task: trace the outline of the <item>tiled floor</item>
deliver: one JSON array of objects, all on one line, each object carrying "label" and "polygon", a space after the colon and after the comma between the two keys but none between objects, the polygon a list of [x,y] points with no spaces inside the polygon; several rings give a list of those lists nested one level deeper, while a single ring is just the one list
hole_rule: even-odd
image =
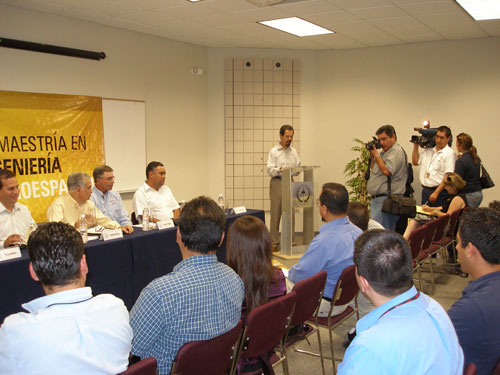
[{"label": "tiled floor", "polygon": [[[470,278],[462,278],[456,275],[450,275],[445,283],[436,283],[434,293],[430,296],[440,303],[446,311],[461,296],[461,292],[469,282]],[[288,350],[288,355],[289,371],[291,375],[300,375],[321,374],[321,366],[319,358],[301,354]],[[356,324],[355,316],[348,320],[334,331],[334,350],[337,367],[343,357],[345,351],[342,344],[346,337],[347,331]],[[329,336],[327,330],[320,328],[322,347],[325,354],[330,358]],[[318,353],[317,335],[310,336],[311,345],[304,343],[299,344],[296,348],[312,351]],[[331,360],[325,360],[325,374],[333,374],[332,364]],[[291,267],[298,260],[286,260],[274,258],[287,267]],[[282,368],[279,364],[275,369],[276,374],[283,374]],[[428,284],[424,284],[423,288],[425,293],[429,290]],[[442,276],[437,278],[437,281],[445,281]],[[424,274],[424,279],[428,278],[428,274]]]}]

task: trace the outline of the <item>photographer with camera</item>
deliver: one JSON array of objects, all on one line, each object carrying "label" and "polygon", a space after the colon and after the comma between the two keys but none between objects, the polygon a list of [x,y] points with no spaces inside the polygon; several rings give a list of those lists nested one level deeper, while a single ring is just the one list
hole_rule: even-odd
[{"label": "photographer with camera", "polygon": [[[370,169],[370,176],[368,180],[367,187],[368,193],[372,196],[371,205],[371,215],[373,219],[381,224],[388,230],[394,231],[399,216],[382,212],[383,201],[387,198],[389,192],[388,181],[389,176],[391,180],[391,194],[404,194],[407,177],[406,155],[404,150],[397,142],[397,138],[395,130],[392,125],[383,125],[376,131],[377,139],[365,145],[371,154]],[[379,154],[378,149],[383,149]]]},{"label": "photographer with camera", "polygon": [[[436,207],[442,206],[443,200],[447,198],[448,194],[441,183],[446,174],[454,172],[456,155],[449,145],[450,140],[452,136],[450,128],[446,126],[439,126],[435,132],[435,138],[433,143],[423,145],[422,143],[412,139],[410,142],[414,144],[412,155],[412,162],[414,166],[421,165],[420,172],[420,180],[422,187],[421,200],[421,204]],[[427,122],[426,127],[430,126]],[[435,146],[431,147],[433,144],[435,142]]]}]

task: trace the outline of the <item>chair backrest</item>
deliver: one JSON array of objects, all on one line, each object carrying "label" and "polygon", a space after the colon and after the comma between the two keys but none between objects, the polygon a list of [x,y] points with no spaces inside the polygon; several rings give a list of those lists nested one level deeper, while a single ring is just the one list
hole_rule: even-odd
[{"label": "chair backrest", "polygon": [[461,209],[457,209],[450,214],[450,220],[447,233],[446,232],[446,237],[450,237],[452,238],[455,236],[456,228],[458,224],[459,218],[461,214],[462,210]]},{"label": "chair backrest", "polygon": [[241,343],[239,358],[245,358],[256,357],[262,354],[269,352],[279,345],[289,327],[290,317],[293,313],[296,297],[295,291],[285,295],[253,309],[247,316],[246,323]]},{"label": "chair backrest", "polygon": [[315,312],[321,301],[327,277],[327,272],[323,270],[308,278],[300,281],[295,284],[292,290],[296,295],[296,302],[294,311],[290,325],[293,326],[299,325],[309,319]]},{"label": "chair backrest", "polygon": [[335,305],[344,305],[350,302],[356,295],[359,289],[356,279],[355,274],[355,267],[356,266],[352,265],[345,268],[341,274],[338,280],[333,293],[334,297],[332,301]]},{"label": "chair backrest", "polygon": [[437,220],[434,219],[424,224],[425,232],[424,240],[422,245],[422,249],[427,249],[431,246],[432,242],[434,239],[435,231],[436,233]]},{"label": "chair backrest", "polygon": [[464,370],[463,375],[476,375],[477,368],[475,364],[471,362],[466,366]]},{"label": "chair backrest", "polygon": [[418,256],[423,244],[424,238],[427,228],[423,227],[425,226],[420,226],[411,232],[408,240],[412,256],[412,259],[416,259]]},{"label": "chair backrest", "polygon": [[148,357],[130,366],[126,371],[119,374],[120,375],[156,375],[157,371],[157,360],[153,357]]},{"label": "chair backrest", "polygon": [[446,233],[448,224],[449,224],[450,219],[450,215],[446,214],[446,215],[441,216],[436,219],[436,229],[433,241],[435,242],[440,241],[442,240]]},{"label": "chair backrest", "polygon": [[229,373],[234,360],[237,348],[239,345],[240,337],[243,330],[243,323],[241,319],[235,327],[223,334],[211,339],[195,341],[184,344],[178,351],[173,363],[171,374],[195,375],[199,374],[210,375],[219,375]]}]

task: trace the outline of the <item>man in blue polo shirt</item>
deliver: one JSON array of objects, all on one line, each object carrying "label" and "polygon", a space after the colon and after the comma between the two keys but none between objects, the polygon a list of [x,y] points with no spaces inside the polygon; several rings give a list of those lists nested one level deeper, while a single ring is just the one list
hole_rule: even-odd
[{"label": "man in blue polo shirt", "polygon": [[458,242],[456,246],[459,261],[463,270],[471,275],[472,281],[463,291],[463,295],[450,309],[448,313],[454,325],[461,345],[464,351],[466,365],[472,361],[477,367],[477,375],[490,374],[500,354],[500,299],[498,295],[500,288],[500,213],[488,208],[473,208],[464,212],[460,219],[460,225],[457,237]]},{"label": "man in blue polo shirt", "polygon": [[354,262],[356,266],[356,278],[361,291],[377,307],[357,322],[356,327],[357,334],[345,354],[343,362],[339,366],[338,375],[353,374],[394,374],[461,375],[463,371],[464,358],[454,328],[447,314],[437,302],[420,292],[413,286],[412,259],[408,245],[401,235],[391,231],[377,229],[365,232],[355,241]]}]

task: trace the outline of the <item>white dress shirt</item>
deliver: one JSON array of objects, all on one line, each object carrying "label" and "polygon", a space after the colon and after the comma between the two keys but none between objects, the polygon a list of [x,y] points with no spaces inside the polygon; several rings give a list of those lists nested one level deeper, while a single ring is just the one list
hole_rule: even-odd
[{"label": "white dress shirt", "polygon": [[93,297],[90,286],[60,292],[44,296],[22,305],[29,313],[20,312],[7,317],[0,329],[0,374],[45,374],[49,375],[86,374],[118,374],[127,369],[133,334],[129,322],[129,314],[122,300],[110,294],[103,294]]},{"label": "white dress shirt", "polygon": [[427,187],[437,187],[442,181],[445,174],[454,172],[455,167],[456,155],[454,151],[447,145],[442,149],[437,152],[436,147],[423,149],[419,148],[419,159],[418,164],[421,165],[419,177],[421,184]]},{"label": "white dress shirt", "polygon": [[173,218],[173,211],[180,207],[171,191],[166,185],[162,185],[159,190],[154,189],[145,182],[135,193],[133,197],[133,207],[137,218],[140,221],[139,215],[142,215],[145,207],[149,207],[151,216],[161,221]]},{"label": "white dress shirt", "polygon": [[295,148],[291,146],[286,149],[280,144],[277,144],[269,151],[267,165],[267,174],[272,177],[276,177],[282,174],[279,168],[292,168],[300,166],[300,159],[298,153]]},{"label": "white dress shirt", "polygon": [[105,193],[103,193],[94,185],[90,199],[101,212],[112,220],[117,222],[123,226],[128,225],[132,225],[130,218],[127,211],[124,206],[120,194],[114,191],[110,190]]},{"label": "white dress shirt", "polygon": [[29,228],[31,223],[35,223],[28,208],[24,204],[16,202],[11,213],[1,202],[0,205],[0,248],[4,248],[4,242],[6,238],[13,234],[18,234],[26,240]]}]

